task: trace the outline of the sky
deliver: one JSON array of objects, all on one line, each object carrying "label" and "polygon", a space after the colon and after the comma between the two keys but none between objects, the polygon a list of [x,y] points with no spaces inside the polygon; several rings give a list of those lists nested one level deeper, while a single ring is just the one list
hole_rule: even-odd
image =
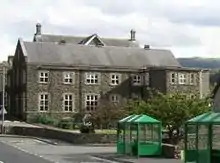
[{"label": "sky", "polygon": [[36,23],[42,23],[42,33],[52,34],[86,36],[96,33],[101,37],[107,37],[130,38],[130,29],[135,29],[136,33],[136,38],[141,45],[148,44],[153,48],[170,49],[176,57],[203,57],[220,58],[220,1],[216,0],[1,0],[0,5],[0,41],[1,51],[0,60],[7,60],[7,55],[14,55],[16,44],[19,37],[26,41],[32,41],[35,30]]}]

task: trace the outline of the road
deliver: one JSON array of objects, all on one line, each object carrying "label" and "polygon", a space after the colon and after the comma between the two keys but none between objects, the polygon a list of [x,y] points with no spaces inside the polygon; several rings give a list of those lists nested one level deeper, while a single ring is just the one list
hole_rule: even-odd
[{"label": "road", "polygon": [[51,163],[51,162],[36,156],[31,154],[29,154],[17,149],[5,144],[0,142],[0,163],[31,163]]},{"label": "road", "polygon": [[27,138],[22,138],[0,137],[0,157],[0,161],[3,161],[5,163],[21,163],[19,162],[26,163],[117,163],[115,162],[98,158],[94,156],[95,154],[102,153],[110,153],[115,151],[115,147],[108,147],[86,146],[78,146],[62,142],[58,142],[58,144],[54,145],[46,143],[48,142],[40,141],[35,139]]}]

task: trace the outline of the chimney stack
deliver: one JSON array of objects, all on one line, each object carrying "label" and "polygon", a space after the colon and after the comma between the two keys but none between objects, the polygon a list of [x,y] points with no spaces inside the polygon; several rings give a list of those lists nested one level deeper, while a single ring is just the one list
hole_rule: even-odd
[{"label": "chimney stack", "polygon": [[135,41],[136,40],[135,36],[136,32],[133,28],[130,32],[131,36],[130,39],[131,41]]},{"label": "chimney stack", "polygon": [[41,25],[42,24],[38,23],[36,25],[36,35],[41,35]]}]

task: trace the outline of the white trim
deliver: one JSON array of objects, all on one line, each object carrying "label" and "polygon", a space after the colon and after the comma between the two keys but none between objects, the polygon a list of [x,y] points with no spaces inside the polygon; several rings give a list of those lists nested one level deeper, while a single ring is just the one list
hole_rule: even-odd
[{"label": "white trim", "polygon": [[[65,92],[67,93],[63,93],[62,96],[62,111],[64,112],[76,112],[75,109],[75,95],[72,93],[71,93]],[[65,98],[66,94],[67,96],[71,95],[72,97],[72,107],[72,111],[70,110],[66,111],[68,110],[65,110]],[[70,102],[69,96],[68,98],[68,102]],[[69,104],[68,105],[69,108],[71,105]]]},{"label": "white trim", "polygon": [[[44,83],[49,83],[49,78],[50,76],[49,71],[45,70],[38,70],[38,82],[41,83],[46,84]],[[41,79],[41,73],[47,73],[48,75],[47,79],[48,77],[48,81],[47,82],[39,80]],[[44,74],[44,81],[46,79]]]},{"label": "white trim", "polygon": [[[132,76],[132,85],[137,86],[141,86],[143,83],[143,76],[139,74],[136,74]],[[135,78],[136,78],[136,79],[135,80]]]},{"label": "white trim", "polygon": [[183,85],[187,83],[187,77],[186,73],[178,73],[178,83],[181,85]]},{"label": "white trim", "polygon": [[104,47],[105,45],[105,44],[100,38],[97,34],[94,34],[88,41],[83,44],[85,45],[89,45],[92,41],[93,40],[96,38],[103,44]]},{"label": "white trim", "polygon": [[[189,84],[191,85],[195,85],[196,83],[196,74],[194,73],[190,73],[189,76]],[[191,82],[192,80],[193,79],[193,82]],[[193,74],[193,78],[192,77]]]},{"label": "white trim", "polygon": [[[119,103],[120,101],[120,95],[118,94],[112,94],[108,97],[111,99],[109,99],[111,103]],[[114,96],[114,100],[113,98]]]},{"label": "white trim", "polygon": [[[115,86],[120,85],[121,81],[121,74],[117,73],[110,73],[109,76],[110,74],[109,78],[110,76],[110,85]],[[113,76],[114,74],[114,78],[112,78]],[[117,78],[118,76],[118,79]],[[114,82],[113,83],[113,81],[114,81]],[[117,82],[118,81],[118,84]]]},{"label": "white trim", "polygon": [[[170,75],[170,83],[172,84],[176,84],[177,78],[176,79],[176,75],[177,77],[176,72],[171,72]],[[173,76],[174,74],[174,78]],[[175,81],[172,81],[173,80]]]},{"label": "white trim", "polygon": [[[96,85],[100,84],[100,78],[101,74],[98,72],[87,72],[84,74],[85,80],[85,84],[88,85]],[[93,81],[94,81],[97,80],[97,84],[96,82],[90,82]],[[88,80],[90,80],[90,81],[89,83]],[[97,78],[94,77],[97,76]]]},{"label": "white trim", "polygon": [[[97,108],[99,104],[100,94],[96,93],[86,93],[84,99],[84,103],[85,111],[87,112],[96,111],[94,110],[87,110],[87,103],[88,99],[87,101],[87,96],[97,96],[97,106],[96,106]],[[94,103],[94,100],[89,100],[90,102],[93,101]]]},{"label": "white trim", "polygon": [[[50,99],[50,94],[47,92],[42,92],[38,93],[38,112],[48,112],[49,111]],[[45,95],[43,96],[48,95],[48,107],[47,105],[48,109],[46,111],[44,107],[44,110],[41,110],[40,108],[41,106],[40,102],[41,104],[41,100],[44,101],[43,107],[47,106],[45,104],[46,99],[45,101],[45,96],[43,100],[41,99],[41,95]]]},{"label": "white trim", "polygon": [[[75,73],[70,71],[66,71],[62,73],[63,79],[63,83],[66,84],[74,84],[75,82],[74,83],[75,79],[74,81],[75,77]],[[71,79],[72,81],[71,83],[70,81]],[[66,80],[67,80],[69,81],[65,81]]]}]

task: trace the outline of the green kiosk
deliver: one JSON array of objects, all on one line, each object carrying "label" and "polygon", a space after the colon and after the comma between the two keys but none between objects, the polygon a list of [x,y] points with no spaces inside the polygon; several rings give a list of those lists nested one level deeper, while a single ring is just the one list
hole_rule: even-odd
[{"label": "green kiosk", "polygon": [[137,156],[137,157],[142,156],[156,156],[161,155],[162,151],[162,141],[161,130],[162,126],[161,122],[153,118],[146,115],[131,115],[123,119],[118,122],[117,137],[117,153],[119,154]]},{"label": "green kiosk", "polygon": [[185,163],[220,163],[220,113],[215,112],[211,112],[205,113],[194,118],[190,120],[185,123],[185,148],[184,152],[185,156]]}]

